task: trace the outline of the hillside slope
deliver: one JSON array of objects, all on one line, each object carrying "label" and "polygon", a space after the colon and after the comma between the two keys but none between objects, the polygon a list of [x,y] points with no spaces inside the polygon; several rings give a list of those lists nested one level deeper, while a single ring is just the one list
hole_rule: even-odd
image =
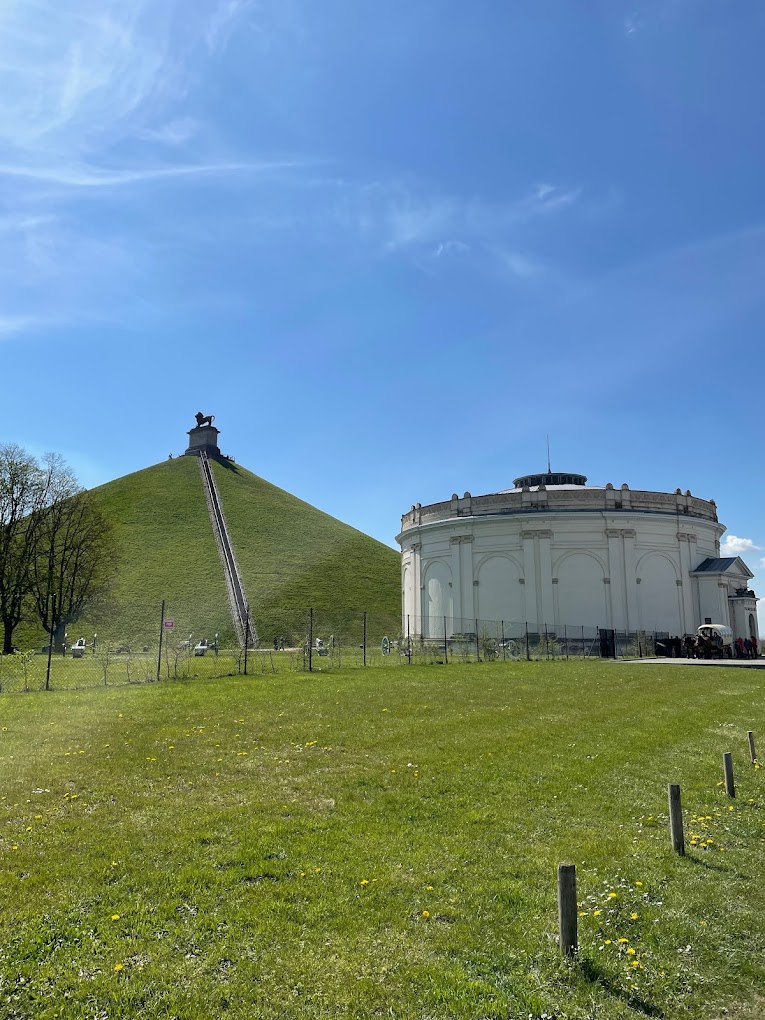
[{"label": "hillside slope", "polygon": [[290,627],[296,611],[312,607],[337,614],[347,611],[368,611],[372,616],[400,619],[400,561],[397,552],[257,476],[239,465],[212,462],[214,475],[242,576],[261,636],[266,641],[270,630]]},{"label": "hillside slope", "polygon": [[[399,558],[396,552],[235,464],[211,462],[243,581],[261,637],[270,641],[272,631],[303,632],[307,606],[327,610],[366,610],[393,622],[400,614]],[[209,518],[196,458],[182,457],[130,474],[93,490],[97,501],[114,524],[119,551],[118,564],[109,613],[118,622],[110,624],[94,619],[104,634],[142,641],[157,637],[160,601],[166,600],[166,614],[176,619],[176,636],[220,634],[231,640],[231,625],[224,578]]]}]

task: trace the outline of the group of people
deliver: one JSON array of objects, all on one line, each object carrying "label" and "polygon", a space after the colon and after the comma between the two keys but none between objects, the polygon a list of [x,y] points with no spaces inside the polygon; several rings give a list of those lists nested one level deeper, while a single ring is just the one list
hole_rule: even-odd
[{"label": "group of people", "polygon": [[[655,641],[656,654],[674,658],[713,658],[731,655],[730,645],[724,648],[722,638],[717,634],[713,634],[707,637],[700,635],[689,635],[684,637],[674,636]],[[733,644],[732,654],[737,658],[758,658],[759,651],[757,639],[754,635],[746,638],[738,637]]]},{"label": "group of people", "polygon": [[758,640],[754,635],[745,639],[739,636],[735,641],[735,653],[737,658],[758,658]]}]

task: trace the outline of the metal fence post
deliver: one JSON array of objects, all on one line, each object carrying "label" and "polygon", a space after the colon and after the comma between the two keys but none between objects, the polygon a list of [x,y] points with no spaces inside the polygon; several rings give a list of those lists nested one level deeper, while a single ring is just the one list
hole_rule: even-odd
[{"label": "metal fence post", "polygon": [[247,676],[248,664],[249,629],[249,606],[246,607],[245,632],[244,664],[244,675]]},{"label": "metal fence post", "polygon": [[476,646],[477,662],[480,662],[480,650],[479,641],[478,624],[478,620],[476,617],[475,621],[476,635]]},{"label": "metal fence post", "polygon": [[525,633],[526,649],[526,653],[527,661],[531,661],[530,651],[529,646],[529,640],[528,623],[526,620],[525,625]]},{"label": "metal fence post", "polygon": [[501,633],[503,656],[503,661],[506,661],[506,650],[505,643],[504,626],[504,622],[502,619],[501,624]]},{"label": "metal fence post", "polygon": [[408,664],[411,664],[411,647],[410,624],[410,618],[408,613],[407,615],[407,650]]},{"label": "metal fence post", "polygon": [[46,691],[50,690],[50,679],[52,652],[55,629],[56,603],[56,593],[51,593],[51,628],[47,664],[45,688]]},{"label": "metal fence post", "polygon": [[312,672],[312,661],[313,639],[313,608],[309,608],[309,623],[308,656],[308,666],[309,672]]},{"label": "metal fence post", "polygon": [[447,633],[447,619],[445,615],[443,619],[444,625],[444,646],[445,664],[448,664],[448,656]]},{"label": "metal fence post", "polygon": [[165,610],[165,600],[162,600],[161,607],[161,615],[159,637],[159,646],[157,664],[157,681],[161,680],[161,660],[163,641]]}]

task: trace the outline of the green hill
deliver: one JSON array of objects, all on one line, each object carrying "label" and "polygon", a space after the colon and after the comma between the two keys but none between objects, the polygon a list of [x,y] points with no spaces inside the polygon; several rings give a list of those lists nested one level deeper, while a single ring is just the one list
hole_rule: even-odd
[{"label": "green hill", "polygon": [[[210,461],[244,585],[261,639],[269,642],[276,632],[291,640],[305,633],[308,606],[314,607],[330,632],[334,621],[347,626],[365,610],[385,621],[385,629],[397,629],[400,618],[399,558],[396,552],[231,462]],[[223,572],[209,518],[196,457],[182,457],[130,474],[92,491],[114,525],[120,554],[111,601],[100,611],[93,611],[91,624],[115,640],[157,640],[160,601],[166,600],[166,615],[176,619],[176,637],[219,633],[229,641],[233,635]],[[108,614],[109,621],[95,619]]]}]

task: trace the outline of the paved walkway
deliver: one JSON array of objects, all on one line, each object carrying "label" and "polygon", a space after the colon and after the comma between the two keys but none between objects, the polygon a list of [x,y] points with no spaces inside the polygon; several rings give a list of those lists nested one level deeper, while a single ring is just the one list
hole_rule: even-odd
[{"label": "paved walkway", "polygon": [[765,658],[751,659],[695,659],[658,657],[650,658],[641,658],[623,659],[611,661],[629,662],[631,664],[656,664],[676,666],[692,666],[765,669]]}]

